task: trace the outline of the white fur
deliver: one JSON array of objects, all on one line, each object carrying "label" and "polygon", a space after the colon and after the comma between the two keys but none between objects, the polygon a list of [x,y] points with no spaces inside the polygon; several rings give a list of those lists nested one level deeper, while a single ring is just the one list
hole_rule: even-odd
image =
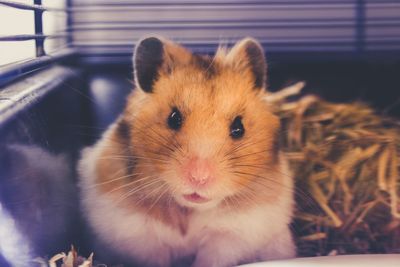
[{"label": "white fur", "polygon": [[[217,267],[230,266],[246,262],[295,257],[295,249],[288,225],[291,219],[292,209],[292,181],[285,175],[286,188],[277,203],[254,207],[244,212],[221,213],[217,208],[206,210],[195,211],[190,218],[188,232],[183,236],[178,229],[175,229],[140,212],[134,213],[122,208],[105,195],[97,191],[93,185],[96,179],[95,172],[95,165],[103,146],[103,142],[101,141],[96,145],[83,151],[79,169],[81,177],[82,199],[84,211],[91,226],[99,237],[111,248],[148,266],[170,266],[172,261],[191,254],[197,255],[192,267]],[[104,139],[110,134],[111,129],[105,133]]]}]

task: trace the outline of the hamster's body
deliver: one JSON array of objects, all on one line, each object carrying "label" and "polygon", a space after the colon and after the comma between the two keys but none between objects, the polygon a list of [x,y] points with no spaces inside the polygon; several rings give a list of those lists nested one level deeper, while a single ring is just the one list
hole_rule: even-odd
[{"label": "hamster's body", "polygon": [[96,235],[112,250],[131,259],[142,266],[171,266],[186,258],[193,258],[192,267],[232,266],[240,263],[294,257],[295,249],[289,228],[292,214],[293,198],[293,185],[286,161],[278,149],[279,120],[271,113],[264,101],[265,64],[261,47],[254,40],[246,39],[239,43],[229,52],[219,51],[214,59],[192,55],[189,51],[175,44],[155,38],[148,38],[139,43],[135,56],[135,77],[138,88],[129,98],[125,111],[94,146],[83,151],[79,169],[81,177],[82,203],[88,221]]}]

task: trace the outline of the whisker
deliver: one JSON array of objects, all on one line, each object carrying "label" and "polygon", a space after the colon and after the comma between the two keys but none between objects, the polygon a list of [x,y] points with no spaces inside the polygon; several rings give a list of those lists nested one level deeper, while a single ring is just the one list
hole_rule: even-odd
[{"label": "whisker", "polygon": [[287,177],[291,179],[293,178],[291,174],[286,173],[276,169],[277,168],[272,168],[267,164],[256,164],[252,163],[256,160],[252,160],[251,163],[252,164],[246,164],[245,165],[246,161],[239,161],[243,164],[233,164],[232,168],[235,169],[238,167],[242,166],[245,167],[252,167],[250,166],[259,167],[263,170],[269,172],[278,174],[284,177]]},{"label": "whisker", "polygon": [[169,163],[169,161],[165,159],[159,158],[150,157],[136,156],[127,156],[120,155],[116,156],[107,156],[97,158],[99,159],[113,159],[117,160],[117,159],[121,160],[122,159],[139,159],[148,160],[157,161],[165,163]]},{"label": "whisker", "polygon": [[[148,214],[151,210],[157,203],[162,197],[165,193],[169,191],[169,189],[168,185],[164,184],[161,186],[166,186],[166,189],[160,193],[156,200],[154,202],[149,208],[147,211]],[[160,189],[163,187],[158,188]]]},{"label": "whisker", "polygon": [[144,190],[142,189],[148,188],[160,182],[159,180],[154,180],[154,181],[141,185],[130,190],[126,193],[121,196],[116,202],[117,203],[119,203],[131,196],[138,192]]},{"label": "whisker", "polygon": [[[172,152],[175,152],[175,150],[165,145],[167,144],[172,144],[175,148],[177,150],[181,152],[182,153],[181,147],[180,146],[176,141],[175,139],[169,140],[163,135],[157,131],[148,123],[143,123],[139,120],[136,118],[135,122],[138,126],[138,130],[141,132],[146,134],[146,137],[148,137],[150,138],[158,144],[168,149]],[[147,130],[149,130],[153,132],[155,135],[161,139],[158,139],[155,137],[148,134]],[[141,126],[137,123],[142,124],[143,127],[141,129]],[[171,143],[171,141],[175,141],[173,142]]]},{"label": "whisker", "polygon": [[[98,183],[96,183],[88,187],[85,187],[89,189],[92,188],[106,184],[107,184],[118,181],[122,179],[127,179],[125,178],[136,176],[134,175],[143,174],[141,173],[135,173],[127,175],[119,176],[116,178],[110,179],[112,180],[108,180],[104,182]],[[125,170],[124,168],[123,170]]]},{"label": "whisker", "polygon": [[[230,161],[243,158],[250,156],[256,155],[261,153],[265,153],[271,151],[271,149],[265,149],[265,150],[253,152],[246,154],[241,155],[233,157],[226,158],[228,159],[226,160],[230,160]],[[225,160],[221,162],[227,161]]]},{"label": "whisker", "polygon": [[[266,180],[270,182],[274,183],[287,189],[290,189],[290,192],[293,192],[293,189],[281,183],[280,182],[265,176],[255,174],[251,173],[236,171],[233,172],[233,173],[250,177],[259,178]],[[252,182],[267,186],[259,181],[261,180],[256,179],[252,180]],[[273,190],[275,188],[270,187],[269,188]]]},{"label": "whisker", "polygon": [[266,140],[264,137],[263,139],[256,141],[253,140],[255,139],[251,139],[246,142],[243,142],[229,150],[228,152],[227,150],[226,156],[235,152],[242,149],[253,146],[266,141]]},{"label": "whisker", "polygon": [[[131,182],[125,184],[117,187],[105,193],[106,194],[111,194],[111,193],[126,187],[132,186],[143,181],[153,179],[151,178],[155,178],[155,176],[148,176],[141,178],[142,179],[135,180]],[[136,189],[141,187],[139,186],[134,188],[136,188]],[[150,184],[151,182],[147,183],[145,184]]]}]

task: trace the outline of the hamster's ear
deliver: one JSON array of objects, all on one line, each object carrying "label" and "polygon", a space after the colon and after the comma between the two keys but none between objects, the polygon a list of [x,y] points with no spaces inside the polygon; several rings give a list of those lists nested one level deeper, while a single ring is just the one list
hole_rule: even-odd
[{"label": "hamster's ear", "polygon": [[146,92],[151,92],[153,84],[158,77],[160,69],[163,63],[164,59],[164,53],[163,42],[159,39],[155,37],[151,37],[142,40],[137,44],[134,53],[133,63],[134,65],[134,73],[136,85]]},{"label": "hamster's ear", "polygon": [[139,41],[135,49],[133,58],[134,74],[136,85],[144,91],[149,93],[153,91],[154,84],[161,75],[168,75],[175,66],[186,61],[190,61],[191,53],[184,48],[170,41],[155,37],[149,37]]},{"label": "hamster's ear", "polygon": [[227,58],[231,65],[237,70],[243,73],[251,75],[253,79],[254,83],[254,88],[257,89],[265,88],[266,85],[267,67],[264,54],[264,51],[261,45],[257,40],[250,38],[245,38],[235,44],[228,54]]}]

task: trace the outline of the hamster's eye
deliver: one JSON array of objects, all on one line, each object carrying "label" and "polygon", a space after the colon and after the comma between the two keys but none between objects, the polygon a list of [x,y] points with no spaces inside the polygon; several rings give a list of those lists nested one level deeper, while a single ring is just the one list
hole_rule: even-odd
[{"label": "hamster's eye", "polygon": [[182,115],[179,110],[175,107],[174,107],[167,120],[168,127],[174,130],[178,130],[181,128],[182,124]]},{"label": "hamster's eye", "polygon": [[245,131],[244,127],[242,123],[242,117],[240,116],[235,117],[235,118],[230,126],[230,136],[234,139],[238,139],[242,137],[244,135]]}]

